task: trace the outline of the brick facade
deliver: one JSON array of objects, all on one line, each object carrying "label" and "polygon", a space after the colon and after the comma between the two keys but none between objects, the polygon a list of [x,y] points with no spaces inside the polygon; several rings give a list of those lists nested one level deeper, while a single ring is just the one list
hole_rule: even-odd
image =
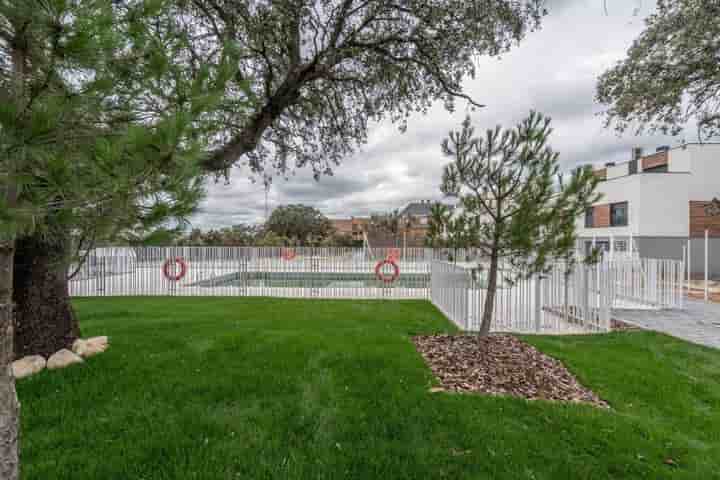
[{"label": "brick facade", "polygon": [[650,155],[646,156],[642,158],[642,169],[645,170],[658,167],[663,166],[668,164],[668,151],[663,151]]},{"label": "brick facade", "polygon": [[351,236],[354,241],[363,241],[363,233],[368,232],[369,218],[363,218],[353,217],[349,219],[332,219],[331,221],[333,226],[340,235],[344,235]]},{"label": "brick facade", "polygon": [[600,205],[595,205],[593,212],[593,227],[599,228],[606,227],[610,227],[610,204],[604,204]]},{"label": "brick facade", "polygon": [[689,233],[691,238],[703,238],[705,234],[705,229],[709,230],[709,237],[720,238],[720,215],[708,215],[705,208],[710,205],[710,201],[689,201]]},{"label": "brick facade", "polygon": [[331,221],[333,226],[338,233],[342,235],[352,235],[352,219],[333,219]]}]

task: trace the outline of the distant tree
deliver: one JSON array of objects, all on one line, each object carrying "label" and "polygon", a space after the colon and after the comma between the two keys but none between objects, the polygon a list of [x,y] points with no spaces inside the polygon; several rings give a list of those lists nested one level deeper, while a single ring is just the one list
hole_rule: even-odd
[{"label": "distant tree", "polygon": [[292,242],[299,245],[305,245],[318,243],[330,235],[334,230],[331,221],[316,208],[299,204],[281,206],[274,209],[265,225],[266,230],[273,233],[278,236],[287,238]]},{"label": "distant tree", "polygon": [[[720,2],[713,0],[659,0],[655,12],[647,18],[645,29],[634,42],[624,59],[601,76],[597,88],[597,100],[608,107],[605,113],[607,126],[613,125],[620,133],[631,127],[638,134],[646,130],[674,135],[680,134],[688,123],[695,122],[698,128],[698,136],[702,141],[720,135],[720,6]],[[715,197],[707,209],[708,215],[720,215],[720,199]]]},{"label": "distant tree", "polygon": [[451,219],[452,213],[447,205],[437,202],[431,206],[431,209],[427,233],[425,238],[425,242],[428,247],[436,248],[445,246],[447,241],[447,235],[448,225]]},{"label": "distant tree", "polygon": [[479,248],[484,257],[489,259],[488,284],[480,331],[480,335],[487,335],[490,331],[501,259],[507,261],[513,270],[503,272],[503,277],[510,280],[519,275],[543,271],[551,259],[560,257],[572,260],[568,253],[574,249],[576,243],[575,220],[599,197],[594,193],[598,181],[589,168],[576,169],[567,183],[559,173],[558,154],[547,144],[551,133],[550,119],[532,111],[528,117],[512,129],[503,130],[500,126],[487,131],[483,137],[475,137],[469,118],[464,121],[460,131],[452,132],[442,143],[443,153],[454,160],[444,168],[442,190],[447,195],[458,196]]},{"label": "distant tree", "polygon": [[399,210],[396,209],[386,213],[380,213],[371,215],[368,227],[371,234],[391,237],[390,238],[394,246],[397,246],[399,233],[401,229],[402,221]]},{"label": "distant tree", "polygon": [[274,232],[265,230],[257,239],[256,245],[262,247],[274,247],[289,246],[291,242],[287,237],[282,236],[278,235]]},{"label": "distant tree", "polygon": [[330,234],[330,235],[323,239],[320,245],[330,247],[351,247],[360,246],[361,242],[354,240],[351,235],[345,234],[341,234],[335,231]]},{"label": "distant tree", "polygon": [[407,230],[417,222],[416,216],[404,215],[397,209],[389,212],[371,215],[369,226],[370,234],[378,238],[384,237],[389,238],[391,242],[396,248],[402,246],[403,234],[407,234]]}]

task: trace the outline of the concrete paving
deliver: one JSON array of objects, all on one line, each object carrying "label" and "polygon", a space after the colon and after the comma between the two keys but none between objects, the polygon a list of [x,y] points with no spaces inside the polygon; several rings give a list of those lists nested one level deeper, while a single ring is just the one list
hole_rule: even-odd
[{"label": "concrete paving", "polygon": [[720,349],[720,303],[707,303],[696,300],[687,300],[684,310],[615,310],[613,314],[614,318],[626,321],[644,328],[658,331],[695,343]]}]

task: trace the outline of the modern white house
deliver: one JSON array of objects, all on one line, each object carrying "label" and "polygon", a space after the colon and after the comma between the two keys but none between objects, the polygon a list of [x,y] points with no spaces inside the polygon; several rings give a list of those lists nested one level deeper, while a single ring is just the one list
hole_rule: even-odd
[{"label": "modern white house", "polygon": [[642,149],[634,149],[631,161],[616,164],[610,163],[594,171],[601,179],[598,189],[603,197],[576,222],[583,249],[589,249],[594,245],[615,255],[621,252],[638,254],[643,257],[682,259],[685,248],[689,247],[691,271],[699,276],[704,273],[705,255],[705,233],[707,229],[710,239],[710,275],[720,277],[720,215],[714,215],[708,207],[712,199],[720,197],[720,143],[688,144],[672,148],[660,146],[653,154],[643,155]]}]

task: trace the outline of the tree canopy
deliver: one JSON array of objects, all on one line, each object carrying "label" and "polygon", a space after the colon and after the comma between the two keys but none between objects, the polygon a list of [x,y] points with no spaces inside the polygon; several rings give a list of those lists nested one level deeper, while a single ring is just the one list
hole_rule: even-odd
[{"label": "tree canopy", "polygon": [[606,117],[608,125],[613,124],[620,132],[630,128],[639,133],[646,130],[678,135],[688,123],[697,123],[699,138],[706,139],[720,134],[720,21],[720,4],[715,0],[658,0],[656,11],[647,18],[645,28],[629,49],[626,57],[600,77],[597,89],[597,100],[607,106]]},{"label": "tree canopy", "polygon": [[190,213],[204,193],[197,159],[206,149],[207,117],[224,90],[229,73],[227,51],[219,55],[224,60],[193,69],[188,58],[188,41],[174,1],[137,2],[108,2],[92,0],[59,2],[34,1],[0,3],[0,178],[5,186],[11,184],[21,192],[13,209],[0,200],[0,217],[6,227],[15,225],[17,231],[40,229],[62,224],[62,229],[96,235],[98,230],[116,230],[142,223],[150,224]]},{"label": "tree canopy", "polygon": [[475,59],[483,55],[498,55],[523,38],[527,31],[537,27],[544,12],[544,0],[411,1],[367,0],[283,0],[268,2],[225,0],[191,0],[188,4],[192,12],[195,30],[209,51],[216,42],[232,40],[241,52],[234,80],[251,87],[249,112],[225,108],[217,112],[218,122],[225,128],[216,136],[216,149],[204,160],[204,169],[211,171],[224,171],[243,160],[256,170],[272,165],[280,171],[310,165],[317,175],[331,172],[333,166],[366,140],[368,122],[388,118],[404,126],[405,119],[413,112],[425,111],[439,99],[451,110],[458,97],[478,105],[463,92],[461,81],[475,74]]},{"label": "tree canopy", "polygon": [[215,62],[194,62],[184,17],[178,14],[178,3],[168,0],[139,1],[69,0],[0,0],[0,332],[0,478],[16,479],[19,474],[17,455],[17,405],[9,363],[16,354],[51,353],[69,346],[79,333],[67,296],[66,269],[71,235],[79,233],[81,239],[139,223],[149,224],[189,213],[203,193],[198,158],[207,148],[211,113],[224,96],[234,50],[218,43]]}]

